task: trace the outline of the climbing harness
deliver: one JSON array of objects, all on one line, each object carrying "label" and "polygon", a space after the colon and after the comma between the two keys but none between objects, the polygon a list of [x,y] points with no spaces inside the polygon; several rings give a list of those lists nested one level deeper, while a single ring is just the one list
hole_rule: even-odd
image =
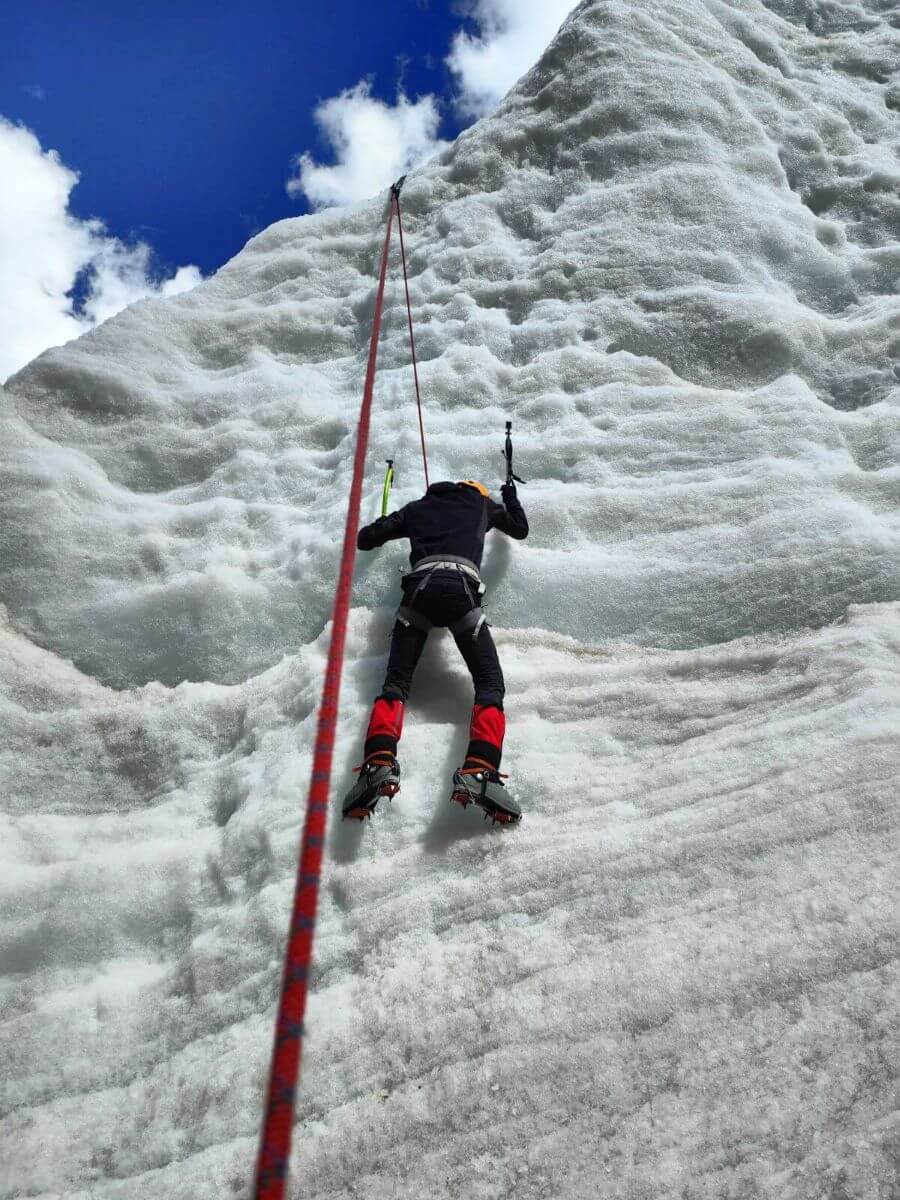
[{"label": "climbing harness", "polygon": [[[419,596],[427,587],[435,571],[456,571],[461,578],[471,606],[470,611],[448,626],[455,638],[472,629],[472,640],[477,640],[482,626],[487,622],[480,600],[486,590],[477,566],[468,559],[450,555],[436,555],[422,558],[402,577],[404,581],[420,580],[408,604],[399,606],[395,619],[407,627],[413,626],[427,633],[433,628],[433,622],[416,610],[415,603]],[[470,584],[471,579],[477,586],[474,592]]]},{"label": "climbing harness", "polygon": [[[441,567],[456,569],[474,579],[479,586],[481,595],[484,589],[478,567],[469,559],[458,556],[441,554],[424,557],[418,560],[409,571],[403,573],[403,579],[411,578],[426,569],[428,573]],[[416,590],[421,590],[424,585]]]}]

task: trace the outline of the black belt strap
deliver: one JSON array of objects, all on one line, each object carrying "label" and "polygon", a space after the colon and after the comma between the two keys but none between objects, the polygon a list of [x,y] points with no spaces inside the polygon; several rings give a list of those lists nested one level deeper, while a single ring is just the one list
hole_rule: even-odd
[{"label": "black belt strap", "polygon": [[477,640],[482,626],[485,624],[486,618],[481,606],[474,607],[461,618],[448,627],[455,638],[472,629],[472,640]]},{"label": "black belt strap", "polygon": [[424,591],[431,579],[431,572],[429,569],[423,576],[415,590],[410,600],[410,607],[414,606],[419,594]]},{"label": "black belt strap", "polygon": [[397,611],[396,615],[396,619],[407,627],[411,626],[419,629],[427,633],[433,628],[433,623],[426,617],[407,606],[400,606]]},{"label": "black belt strap", "polygon": [[[461,618],[449,626],[449,630],[456,638],[472,629],[472,640],[477,640],[482,626],[486,623],[486,617],[482,608],[478,606],[473,608]],[[432,622],[422,614],[406,606],[401,606],[396,612],[396,620],[407,627],[413,627],[427,633],[434,627]]]}]

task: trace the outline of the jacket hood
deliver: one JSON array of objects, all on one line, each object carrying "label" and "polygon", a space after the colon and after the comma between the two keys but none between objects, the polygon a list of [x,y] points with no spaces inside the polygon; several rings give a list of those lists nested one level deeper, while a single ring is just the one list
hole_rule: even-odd
[{"label": "jacket hood", "polygon": [[448,481],[441,481],[430,484],[425,495],[441,495],[455,490],[463,485],[456,482]]}]

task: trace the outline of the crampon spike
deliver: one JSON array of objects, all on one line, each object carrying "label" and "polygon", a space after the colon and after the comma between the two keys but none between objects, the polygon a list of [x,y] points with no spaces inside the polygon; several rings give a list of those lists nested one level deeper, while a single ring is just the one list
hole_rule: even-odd
[{"label": "crampon spike", "polygon": [[506,813],[499,810],[494,810],[484,809],[484,820],[490,820],[492,824],[500,824],[504,825],[517,823],[518,818],[512,814]]},{"label": "crampon spike", "polygon": [[374,809],[360,806],[343,814],[343,820],[357,820],[361,822],[372,818]]}]

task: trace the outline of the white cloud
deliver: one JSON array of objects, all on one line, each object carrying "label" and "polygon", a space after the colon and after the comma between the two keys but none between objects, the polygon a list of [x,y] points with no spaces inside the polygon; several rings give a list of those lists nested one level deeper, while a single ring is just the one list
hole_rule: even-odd
[{"label": "white cloud", "polygon": [[152,295],[164,298],[177,295],[192,288],[202,281],[202,274],[196,266],[181,266],[170,279],[155,283],[150,278],[152,251],[144,242],[129,247],[116,239],[105,238],[91,263],[91,288],[83,306],[84,316],[93,324],[99,324],[138,299]]},{"label": "white cloud", "polygon": [[[106,234],[102,221],[80,220],[68,211],[69,194],[78,181],[78,175],[64,164],[54,150],[44,152],[36,136],[25,127],[14,125],[0,116],[0,289],[0,381],[19,369],[45,349],[72,339],[136,300],[152,295],[173,295],[197,284],[202,277],[196,267],[181,267],[174,277],[161,283],[151,278],[151,248],[142,242],[131,246]],[[88,280],[82,311],[75,312],[70,294],[78,279]]]},{"label": "white cloud", "polygon": [[474,0],[472,15],[480,26],[480,31],[475,37],[462,30],[455,35],[447,62],[457,81],[457,106],[465,116],[480,117],[490,112],[517,81],[537,60],[552,40],[566,16],[576,7],[578,0]]},{"label": "white cloud", "polygon": [[[319,165],[308,152],[298,156],[293,165],[296,173],[288,180],[287,189],[291,196],[304,195],[314,208],[353,203],[369,197],[449,144],[436,138],[441,115],[438,99],[429,93],[412,103],[401,90],[396,105],[389,105],[371,96],[371,84],[365,80],[318,105],[314,117],[331,145],[335,164]],[[446,61],[458,83],[453,101],[464,116],[479,117],[492,110],[507,91],[537,60],[578,0],[470,0],[469,11],[481,28],[475,37],[461,30],[455,37]]]},{"label": "white cloud", "polygon": [[314,208],[354,203],[373,195],[417,164],[427,159],[446,144],[436,138],[440,116],[436,100],[430,94],[413,103],[401,91],[394,107],[371,96],[371,83],[364,81],[319,104],[314,117],[332,146],[337,162],[333,165],[318,165],[307,152],[295,160],[297,174],[287,182],[287,191],[292,195],[304,194]]}]

